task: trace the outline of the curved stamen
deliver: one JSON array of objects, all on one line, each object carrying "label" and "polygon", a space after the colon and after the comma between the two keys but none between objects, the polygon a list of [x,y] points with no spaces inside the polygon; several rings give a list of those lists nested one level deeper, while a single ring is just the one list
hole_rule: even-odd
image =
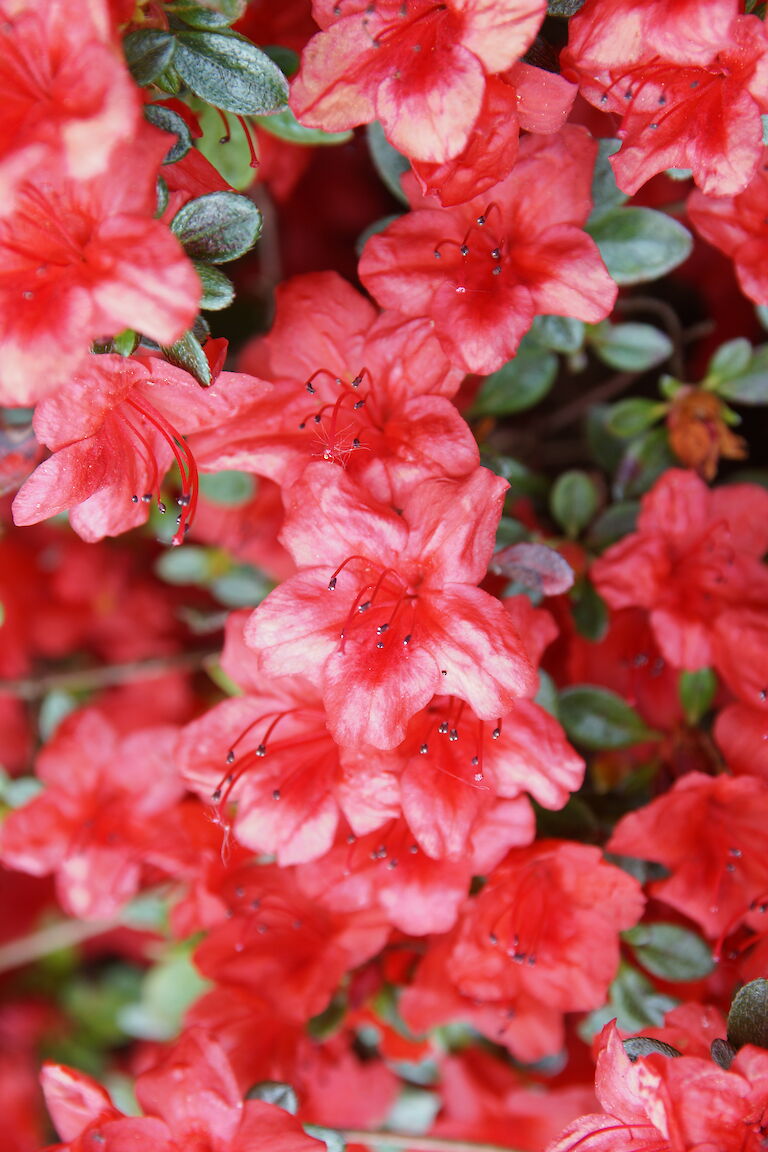
[{"label": "curved stamen", "polygon": [[182,510],[177,519],[178,527],[171,541],[172,545],[176,546],[182,543],[194,517],[198,500],[199,482],[197,464],[194,456],[180,433],[152,406],[133,395],[127,398],[125,402],[147,420],[161,435],[168,445],[178,466],[182,481],[182,494],[178,499],[178,503]]}]

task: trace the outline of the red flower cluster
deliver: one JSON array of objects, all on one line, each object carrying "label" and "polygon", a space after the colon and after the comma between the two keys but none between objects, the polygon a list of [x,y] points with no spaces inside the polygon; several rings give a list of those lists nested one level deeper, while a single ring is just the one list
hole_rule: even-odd
[{"label": "red flower cluster", "polygon": [[[0,904],[4,913],[0,973],[38,957],[48,941],[81,944],[90,987],[68,968],[54,1001],[49,971],[29,983],[15,1016],[11,983],[0,978],[0,1037],[18,1027],[19,1072],[0,1091],[14,1152],[34,1152],[47,1138],[31,1070],[35,1045],[57,1055],[41,1079],[62,1152],[313,1152],[304,1124],[390,1130],[508,1144],[526,1152],[758,1152],[768,1132],[768,1040],[727,1005],[745,982],[761,990],[768,949],[768,728],[768,492],[751,478],[713,486],[669,462],[685,440],[680,397],[708,397],[700,421],[739,422],[734,406],[767,402],[763,355],[741,314],[696,387],[683,381],[683,359],[703,328],[681,333],[666,294],[617,302],[668,327],[610,320],[620,289],[674,270],[693,246],[665,180],[623,206],[652,177],[674,167],[694,177],[686,211],[699,234],[731,258],[746,296],[765,305],[766,181],[761,116],[768,111],[768,39],[756,5],[729,0],[445,0],[300,0],[282,5],[221,0],[0,0],[0,87],[7,113],[0,150],[0,470],[11,516],[0,540],[0,716],[9,736],[0,776]],[[338,235],[359,212],[366,231],[339,256],[367,294],[302,248],[308,225]],[[233,362],[208,318],[237,292],[254,319]],[[116,1093],[64,1062],[84,1059],[75,1023],[85,997],[98,1052],[88,1064]],[[594,411],[587,439],[575,436],[589,398],[612,398],[643,374],[642,394]],[[172,501],[178,510],[169,552],[141,533]],[[263,253],[226,277],[217,266],[247,253],[264,226]],[[541,400],[553,384],[562,411],[507,418]],[[395,219],[364,149],[363,125],[376,168],[401,204]],[[643,373],[669,367],[653,402]],[[714,480],[719,452],[710,451],[702,474]],[[129,1077],[139,1109],[122,1106]],[[597,389],[579,400],[579,372]],[[712,276],[704,244],[693,255]]]}]

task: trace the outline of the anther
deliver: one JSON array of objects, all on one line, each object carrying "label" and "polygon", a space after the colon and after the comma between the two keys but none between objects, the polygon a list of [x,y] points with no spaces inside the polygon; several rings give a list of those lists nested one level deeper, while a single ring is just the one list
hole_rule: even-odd
[{"label": "anther", "polygon": [[376,631],[379,636],[389,630],[390,624],[385,622],[385,623],[377,627]]},{"label": "anther", "polygon": [[499,259],[501,255],[501,251],[499,247],[495,247],[490,253],[491,257],[495,259]]},{"label": "anther", "polygon": [[383,649],[384,647],[384,642],[379,640],[376,644],[376,648],[379,649]]},{"label": "anther", "polygon": [[411,634],[407,634],[403,639],[403,645],[407,646],[410,642],[412,637],[411,638]]},{"label": "anther", "polygon": [[235,759],[235,753],[234,749],[230,749],[227,754],[226,759],[226,764],[232,764]]},{"label": "anther", "polygon": [[337,583],[337,577],[333,576],[329,582],[328,586],[328,590],[331,591],[335,590]]},{"label": "anther", "polygon": [[441,734],[447,734],[449,730],[449,725],[447,721],[444,721],[439,724],[438,731]]},{"label": "anther", "polygon": [[139,503],[139,499],[138,495],[135,494],[131,496],[131,501],[136,504]]},{"label": "anther", "polygon": [[502,272],[502,268],[501,265],[496,265],[492,270],[492,274],[494,275],[498,275]]},{"label": "anther", "polygon": [[161,514],[165,514],[167,512],[167,508],[164,502],[158,500],[158,509]]},{"label": "anther", "polygon": [[479,759],[476,755],[472,757],[471,761],[471,765],[474,767],[478,765],[479,763]]},{"label": "anther", "polygon": [[428,748],[428,744],[427,743],[423,743],[420,747],[419,751],[421,755],[427,754],[429,750]]},{"label": "anther", "polygon": [[266,754],[266,745],[261,742],[255,751],[255,755],[258,757],[264,757]]},{"label": "anther", "polygon": [[455,727],[449,730],[449,742],[456,742],[458,739],[458,731]]},{"label": "anther", "polygon": [[280,800],[281,794],[279,789],[274,789],[272,793],[272,799],[276,801]]}]

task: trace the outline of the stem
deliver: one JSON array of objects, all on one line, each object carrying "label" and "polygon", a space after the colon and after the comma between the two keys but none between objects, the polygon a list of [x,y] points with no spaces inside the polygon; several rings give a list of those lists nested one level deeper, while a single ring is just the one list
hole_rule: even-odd
[{"label": "stem", "polygon": [[219,655],[220,648],[208,648],[140,661],[102,666],[94,668],[59,672],[28,679],[0,680],[0,693],[7,694],[31,701],[41,698],[54,689],[81,691],[158,678],[173,670],[196,670],[203,667],[208,660]]},{"label": "stem", "polygon": [[27,936],[12,941],[0,947],[0,973],[6,972],[43,958],[48,955],[101,935],[120,926],[122,922],[119,917],[108,921],[85,922],[76,920],[61,920]]},{"label": "stem", "polygon": [[339,1135],[348,1143],[357,1143],[375,1147],[385,1147],[423,1152],[516,1152],[508,1146],[472,1142],[447,1138],[409,1135],[384,1131],[374,1132],[355,1130],[339,1129]]}]

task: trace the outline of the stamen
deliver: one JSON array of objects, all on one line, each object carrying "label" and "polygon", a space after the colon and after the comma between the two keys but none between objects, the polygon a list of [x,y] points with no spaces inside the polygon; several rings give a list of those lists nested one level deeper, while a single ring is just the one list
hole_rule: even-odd
[{"label": "stamen", "polygon": [[250,157],[249,166],[255,170],[260,166],[260,163],[254,141],[252,138],[250,128],[245,118],[241,115],[237,115],[236,118],[242,126],[247,141]]},{"label": "stamen", "polygon": [[230,142],[231,138],[231,131],[229,122],[223,110],[214,106],[214,110],[219,116],[224,126],[225,134],[219,138],[219,144],[226,144]]}]

